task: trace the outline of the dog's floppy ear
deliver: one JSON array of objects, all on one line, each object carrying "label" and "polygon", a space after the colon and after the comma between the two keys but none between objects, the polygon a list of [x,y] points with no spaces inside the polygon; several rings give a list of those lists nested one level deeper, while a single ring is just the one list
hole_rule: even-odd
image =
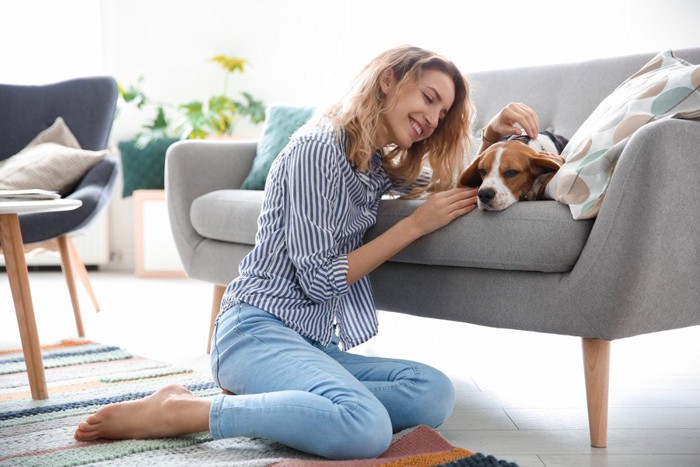
[{"label": "dog's floppy ear", "polygon": [[558,171],[565,161],[560,155],[547,152],[537,152],[530,156],[531,171],[535,174],[538,175],[549,172],[554,172]]},{"label": "dog's floppy ear", "polygon": [[483,181],[481,176],[478,171],[478,165],[482,158],[483,153],[475,158],[468,167],[464,170],[460,176],[459,183],[460,186],[473,187],[479,187]]}]

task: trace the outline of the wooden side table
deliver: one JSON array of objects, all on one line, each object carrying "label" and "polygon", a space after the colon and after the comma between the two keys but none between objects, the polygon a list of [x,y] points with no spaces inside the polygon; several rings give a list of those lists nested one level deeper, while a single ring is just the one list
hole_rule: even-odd
[{"label": "wooden side table", "polygon": [[18,215],[22,213],[33,212],[63,211],[76,209],[81,206],[82,202],[78,200],[66,199],[34,200],[30,201],[0,200],[0,241],[6,263],[6,269],[12,293],[32,397],[32,399],[48,399],[48,393],[36,324],[28,277],[28,273]]}]

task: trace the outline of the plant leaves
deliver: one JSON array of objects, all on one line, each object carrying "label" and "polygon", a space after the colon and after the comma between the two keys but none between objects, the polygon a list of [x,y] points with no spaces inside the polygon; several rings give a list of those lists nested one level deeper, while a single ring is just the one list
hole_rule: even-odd
[{"label": "plant leaves", "polygon": [[209,108],[207,113],[207,119],[214,134],[220,135],[227,134],[235,119],[235,115],[237,111],[237,107],[235,102],[227,96],[219,95],[221,96],[212,96],[209,101]]},{"label": "plant leaves", "polygon": [[144,93],[140,88],[141,83],[143,78],[139,77],[136,84],[130,84],[126,89],[121,83],[117,83],[119,95],[126,103],[130,103],[136,105],[140,109],[144,107],[147,104],[148,100]]},{"label": "plant leaves", "polygon": [[137,139],[145,145],[152,140],[177,134],[181,138],[204,138],[209,135],[224,135],[233,133],[235,120],[239,116],[246,117],[255,125],[265,120],[265,107],[263,102],[254,98],[249,92],[241,91],[242,100],[238,101],[228,96],[226,92],[229,74],[237,71],[244,73],[247,61],[239,58],[219,55],[210,60],[221,65],[227,72],[224,81],[224,93],[210,97],[206,102],[194,100],[180,105],[174,105],[150,100],[141,89],[143,77],[139,77],[136,83],[125,86],[118,82],[118,89],[121,99],[126,103],[134,105],[139,109],[157,107],[156,116],[150,123],[143,125],[144,130],[137,135]]},{"label": "plant leaves", "polygon": [[181,105],[178,107],[183,111],[185,120],[184,129],[184,138],[200,139],[206,137],[207,133],[206,129],[208,125],[206,117],[203,110],[203,103],[200,101],[192,101]]},{"label": "plant leaves", "polygon": [[170,125],[166,117],[163,107],[159,106],[157,110],[157,114],[153,121],[150,125],[146,125],[146,127],[152,130],[156,130],[160,129],[165,130]]},{"label": "plant leaves", "polygon": [[263,101],[255,99],[250,93],[243,91],[241,93],[246,101],[245,103],[237,102],[238,111],[241,115],[246,116],[250,119],[252,123],[257,124],[263,122],[265,119],[265,107]]}]

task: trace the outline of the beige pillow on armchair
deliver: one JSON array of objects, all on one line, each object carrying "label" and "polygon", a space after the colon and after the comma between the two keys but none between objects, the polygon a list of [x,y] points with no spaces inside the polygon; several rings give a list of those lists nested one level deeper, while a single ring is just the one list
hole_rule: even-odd
[{"label": "beige pillow on armchair", "polygon": [[76,185],[86,172],[102,160],[109,152],[108,150],[96,151],[83,150],[75,137],[60,116],[53,125],[40,133],[19,153],[9,158],[0,165],[0,189],[18,190],[23,189],[40,189],[65,193]]}]

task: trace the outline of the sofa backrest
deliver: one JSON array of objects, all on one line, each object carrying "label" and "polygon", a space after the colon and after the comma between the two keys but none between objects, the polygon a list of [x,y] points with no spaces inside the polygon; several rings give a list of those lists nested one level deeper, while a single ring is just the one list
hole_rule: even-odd
[{"label": "sofa backrest", "polygon": [[[511,102],[522,102],[536,111],[540,119],[541,130],[549,130],[570,138],[604,98],[608,95],[623,81],[634,73],[655,56],[658,52],[573,63],[479,72],[468,75],[472,85],[472,96],[477,112],[474,129],[479,130],[505,105]],[[675,55],[693,64],[700,64],[700,47],[674,50]]]}]

